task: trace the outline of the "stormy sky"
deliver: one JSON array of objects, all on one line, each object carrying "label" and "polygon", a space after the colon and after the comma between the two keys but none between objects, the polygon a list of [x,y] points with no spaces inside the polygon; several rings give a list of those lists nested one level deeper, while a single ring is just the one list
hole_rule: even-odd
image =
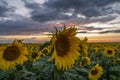
[{"label": "stormy sky", "polygon": [[10,42],[14,39],[23,39],[27,42],[40,42],[49,40],[51,38],[47,35],[50,33],[54,32],[54,26],[56,26],[59,28],[61,28],[65,23],[67,27],[68,26],[74,26],[78,29],[77,32],[78,32],[77,36],[81,38],[82,37],[88,37],[88,40],[99,41],[99,40],[104,41],[111,41],[109,40],[116,41],[120,41],[120,37],[119,39],[120,33],[120,0],[0,0],[0,43],[4,42]]}]

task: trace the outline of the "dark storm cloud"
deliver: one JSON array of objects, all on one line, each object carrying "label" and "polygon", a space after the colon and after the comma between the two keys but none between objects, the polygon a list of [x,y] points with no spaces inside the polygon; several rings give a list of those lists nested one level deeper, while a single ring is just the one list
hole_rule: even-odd
[{"label": "dark storm cloud", "polygon": [[77,1],[71,0],[48,0],[48,1],[43,4],[45,4],[49,6],[50,7],[54,7],[61,8],[61,7],[66,9],[70,7],[77,7],[77,8],[90,6],[94,6],[95,5],[101,7],[99,6],[104,6],[110,4],[111,3],[113,3],[120,0],[101,0],[103,1],[97,0],[75,0]]},{"label": "dark storm cloud", "polygon": [[[43,22],[55,20],[66,20],[74,18],[78,18],[77,15],[80,14],[81,14],[87,17],[87,18],[96,17],[104,15],[108,15],[110,11],[106,11],[108,10],[105,8],[104,9],[105,6],[116,2],[120,2],[120,0],[101,0],[103,1],[97,0],[49,0],[45,2],[43,3],[45,4],[39,4],[34,2],[32,3],[27,2],[29,1],[23,0],[25,2],[25,6],[31,9],[32,9],[31,15],[33,16],[31,18],[34,20],[41,22]],[[64,14],[66,13],[68,13],[66,12],[71,13],[73,14],[71,16]],[[110,10],[112,8],[108,9]]]},{"label": "dark storm cloud", "polygon": [[120,24],[120,22],[110,22],[112,23],[108,23],[111,24]]},{"label": "dark storm cloud", "polygon": [[96,28],[93,26],[82,26],[76,29],[79,31],[76,33],[88,33],[88,30],[90,34],[90,32],[93,33],[90,31],[96,30],[100,30],[98,31],[105,29],[103,28]]},{"label": "dark storm cloud", "polygon": [[74,14],[72,15],[76,15],[80,13],[81,14],[85,15],[86,17],[90,17],[102,15],[100,12],[101,10],[100,9],[102,8],[98,7],[101,5],[99,3],[98,5],[96,1],[84,0],[75,0],[77,1],[73,0],[48,0],[48,2],[44,3],[47,7],[54,8],[55,8],[60,11],[65,11],[63,12],[67,11],[66,12],[70,9],[74,9]]},{"label": "dark storm cloud", "polygon": [[[104,28],[97,28],[91,27],[87,28],[87,27],[83,29],[79,29],[77,33],[85,33],[94,34],[95,33],[100,34],[113,33],[120,33],[120,29],[113,30],[109,30],[101,31],[104,30]],[[96,30],[100,31],[101,32],[90,32],[93,31]],[[84,31],[81,31],[82,30]]]},{"label": "dark storm cloud", "polygon": [[116,18],[118,17],[116,16],[110,15],[106,15],[108,16],[100,17],[91,18],[90,21],[95,21],[98,22],[96,21],[100,22],[99,21],[103,23],[108,22],[115,19]]},{"label": "dark storm cloud", "polygon": [[40,26],[45,26],[45,25],[35,22],[32,20],[31,20],[28,18],[22,17],[24,16],[17,15],[17,19],[15,20],[10,20],[0,21],[0,35],[25,35],[29,34],[27,35],[39,33],[43,31],[47,31]]},{"label": "dark storm cloud", "polygon": [[[46,24],[41,24],[32,20],[29,18],[21,15],[15,14],[15,9],[16,9],[14,5],[14,7],[9,5],[8,3],[3,0],[0,0],[0,35],[27,35],[34,34],[42,32],[49,30],[49,27],[47,30],[42,27],[42,26],[46,26]],[[31,5],[32,9],[34,6],[35,5]]]},{"label": "dark storm cloud", "polygon": [[56,8],[57,10],[66,11],[70,9],[74,9],[74,15],[80,13],[86,16],[87,17],[89,17],[100,16],[105,14],[107,14],[102,12],[107,10],[103,8],[105,7],[104,6],[108,5],[115,2],[120,2],[119,0],[101,0],[103,1],[97,0],[49,0],[43,4],[50,8]]},{"label": "dark storm cloud", "polygon": [[7,16],[8,13],[10,13],[14,12],[14,8],[16,8],[11,6],[10,8],[8,5],[8,3],[3,0],[0,0],[0,17],[4,17]]},{"label": "dark storm cloud", "polygon": [[40,8],[40,4],[38,3],[33,2],[35,1],[29,2],[29,0],[22,0],[25,4],[25,6],[31,9],[32,9],[36,10]]},{"label": "dark storm cloud", "polygon": [[[120,0],[101,0],[103,1],[97,0],[47,0],[42,4],[37,3],[32,0],[21,0],[25,3],[25,7],[31,11],[31,18],[28,18],[24,16],[16,15],[15,12],[16,9],[14,5],[14,7],[9,5],[5,0],[0,0],[0,17],[13,18],[13,21],[12,19],[8,20],[0,20],[0,35],[6,35],[23,34],[32,34],[42,32],[52,31],[53,30],[51,26],[54,26],[50,24],[55,24],[58,22],[51,22],[54,21],[61,20],[60,25],[62,22],[62,24],[74,22],[76,23],[93,22],[98,21],[103,22],[107,22],[112,20],[116,18],[116,16],[112,16],[108,14],[110,12],[106,9],[111,10],[111,7],[108,8],[110,9],[103,7],[109,4],[111,4],[115,2],[117,2]],[[96,30],[96,28],[90,27],[89,26],[88,30]],[[79,14],[81,14],[86,17],[85,18],[76,16]],[[98,16],[102,16],[106,15],[107,13],[107,16],[105,17],[100,17]],[[97,30],[101,30],[101,28],[97,28]]]},{"label": "dark storm cloud", "polygon": [[79,31],[76,33],[87,33],[87,31]]},{"label": "dark storm cloud", "polygon": [[34,3],[36,2],[31,3],[27,2],[29,1],[23,0],[25,2],[25,6],[30,9],[32,9],[31,14],[32,16],[30,17],[34,20],[41,22],[51,21],[55,20],[59,20],[68,19],[72,17],[73,16],[69,16],[64,14],[66,12],[61,12],[61,10],[59,10],[56,8],[49,8],[49,7],[42,4]]},{"label": "dark storm cloud", "polygon": [[79,30],[85,30],[89,31],[96,30],[103,30],[105,28],[96,28],[93,26],[82,26],[77,29]]},{"label": "dark storm cloud", "polygon": [[92,26],[88,27],[85,28],[90,31],[95,30],[103,30],[105,28],[96,28]]},{"label": "dark storm cloud", "polygon": [[99,33],[99,34],[110,33],[120,33],[120,29],[116,29],[118,30],[108,30],[100,32]]}]

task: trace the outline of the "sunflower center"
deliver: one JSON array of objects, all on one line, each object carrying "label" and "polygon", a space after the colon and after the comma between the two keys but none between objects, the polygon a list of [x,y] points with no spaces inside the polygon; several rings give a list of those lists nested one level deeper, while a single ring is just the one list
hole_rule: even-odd
[{"label": "sunflower center", "polygon": [[48,51],[49,50],[45,49],[44,48],[43,53],[47,54],[45,53],[48,53]]},{"label": "sunflower center", "polygon": [[44,57],[43,53],[42,55],[41,53],[40,57]]},{"label": "sunflower center", "polygon": [[114,62],[114,60],[111,60],[111,62]]},{"label": "sunflower center", "polygon": [[9,46],[11,47],[7,47],[4,52],[3,54],[3,58],[9,61],[13,61],[17,59],[20,55],[20,50],[15,46]]},{"label": "sunflower center", "polygon": [[69,50],[70,50],[71,44],[69,40],[66,36],[61,35],[59,36],[58,37],[55,43],[55,47],[57,52],[57,55],[62,57],[68,54]]},{"label": "sunflower center", "polygon": [[33,52],[31,56],[32,56],[32,59],[35,59],[38,55],[38,53],[34,52]]},{"label": "sunflower center", "polygon": [[99,72],[96,70],[97,69],[91,71],[92,76],[93,75],[95,75]]},{"label": "sunflower center", "polygon": [[112,51],[111,50],[107,50],[107,54],[112,54]]}]

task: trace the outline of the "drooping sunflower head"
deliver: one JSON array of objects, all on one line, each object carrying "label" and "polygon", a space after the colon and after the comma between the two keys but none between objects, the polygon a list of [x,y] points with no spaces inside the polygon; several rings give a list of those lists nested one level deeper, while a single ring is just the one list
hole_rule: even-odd
[{"label": "drooping sunflower head", "polygon": [[37,52],[34,52],[30,53],[30,59],[31,61],[35,61],[39,59],[39,53]]},{"label": "drooping sunflower head", "polygon": [[39,57],[41,58],[46,56],[47,55],[41,52],[39,52]]},{"label": "drooping sunflower head", "polygon": [[81,43],[81,41],[79,45],[80,49],[79,52],[81,53],[83,57],[89,56],[88,55],[88,48],[86,44],[85,43]]},{"label": "drooping sunflower head", "polygon": [[105,56],[108,57],[114,57],[115,56],[115,52],[114,49],[110,48],[105,48],[104,53]]},{"label": "drooping sunflower head", "polygon": [[89,65],[90,65],[90,58],[88,57],[82,57],[82,62],[80,62],[79,66],[82,67]]},{"label": "drooping sunflower head", "polygon": [[86,43],[88,40],[88,38],[86,37],[81,41],[84,43]]},{"label": "drooping sunflower head", "polygon": [[27,56],[26,58],[27,52],[27,50],[21,46],[23,45],[14,41],[11,45],[3,49],[5,50],[1,51],[0,52],[0,67],[2,70],[6,70],[10,68],[15,68],[17,64],[23,64],[26,60],[27,62]]},{"label": "drooping sunflower head", "polygon": [[42,53],[47,54],[49,54],[51,51],[52,50],[48,47],[44,47],[42,50]]},{"label": "drooping sunflower head", "polygon": [[61,31],[60,31],[56,29],[56,34],[52,35],[54,36],[54,40],[51,40],[53,45],[54,49],[52,56],[49,60],[55,59],[55,63],[56,67],[60,70],[63,69],[61,70],[65,70],[72,67],[75,62],[75,60],[77,60],[79,56],[80,55],[78,51],[79,49],[79,38],[75,37],[76,32],[76,28],[71,28],[73,27],[66,29],[66,27],[63,27],[65,28]]},{"label": "drooping sunflower head", "polygon": [[88,78],[91,80],[98,80],[101,76],[103,74],[103,70],[101,66],[98,65],[100,64],[96,64],[90,71],[88,75]]}]

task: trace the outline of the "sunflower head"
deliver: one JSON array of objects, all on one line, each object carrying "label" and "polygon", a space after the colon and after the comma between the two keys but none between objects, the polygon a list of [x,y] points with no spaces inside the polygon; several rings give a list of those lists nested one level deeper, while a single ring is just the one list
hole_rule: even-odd
[{"label": "sunflower head", "polygon": [[44,53],[40,52],[39,55],[40,59],[41,58],[46,56]]},{"label": "sunflower head", "polygon": [[31,53],[30,54],[30,60],[35,61],[39,59],[39,53],[37,52],[33,52]]},{"label": "sunflower head", "polygon": [[111,59],[110,63],[111,61],[111,64],[115,64],[116,62],[116,60],[115,59]]},{"label": "sunflower head", "polygon": [[90,80],[98,80],[101,76],[103,74],[103,70],[102,67],[97,64],[90,70],[88,77]]},{"label": "sunflower head", "polygon": [[31,55],[31,56],[34,60],[38,55],[38,53],[37,52],[33,52]]},{"label": "sunflower head", "polygon": [[71,28],[73,27],[69,28],[66,28],[64,25],[64,29],[61,31],[56,28],[56,33],[54,34],[53,35],[54,38],[51,39],[54,39],[50,41],[52,41],[52,46],[53,44],[54,50],[52,56],[49,60],[49,61],[53,59],[55,59],[55,63],[56,67],[60,70],[62,69],[65,70],[72,67],[75,62],[75,60],[77,60],[79,56],[80,55],[78,51],[79,49],[79,38],[75,37],[76,32],[76,28]]},{"label": "sunflower head", "polygon": [[47,54],[49,54],[51,51],[49,47],[45,47],[42,49],[42,53]]},{"label": "sunflower head", "polygon": [[55,48],[57,52],[57,55],[62,57],[66,55],[67,55],[70,50],[71,46],[70,40],[68,39],[69,38],[63,35],[59,35],[58,37],[57,35],[57,39],[55,43]]},{"label": "sunflower head", "polygon": [[115,55],[115,53],[114,49],[110,48],[106,48],[104,51],[104,55],[107,57],[114,57]]},{"label": "sunflower head", "polygon": [[86,44],[81,42],[80,42],[79,46],[80,50],[79,51],[82,55],[84,57],[88,56],[88,48]]},{"label": "sunflower head", "polygon": [[26,57],[27,53],[27,52],[26,48],[22,47],[22,43],[21,42],[17,42],[15,39],[11,45],[6,47],[6,48],[3,49],[3,51],[0,51],[0,67],[2,70],[6,70],[10,68],[15,68],[17,64],[19,65],[25,63],[23,62],[27,61],[27,55]]},{"label": "sunflower head", "polygon": [[94,55],[95,54],[99,52],[99,48],[98,47],[94,47],[93,50]]},{"label": "sunflower head", "polygon": [[42,52],[45,54],[47,54],[49,52],[48,49],[44,49]]},{"label": "sunflower head", "polygon": [[82,62],[80,62],[79,66],[82,67],[89,65],[90,65],[90,58],[88,57],[82,57]]}]

